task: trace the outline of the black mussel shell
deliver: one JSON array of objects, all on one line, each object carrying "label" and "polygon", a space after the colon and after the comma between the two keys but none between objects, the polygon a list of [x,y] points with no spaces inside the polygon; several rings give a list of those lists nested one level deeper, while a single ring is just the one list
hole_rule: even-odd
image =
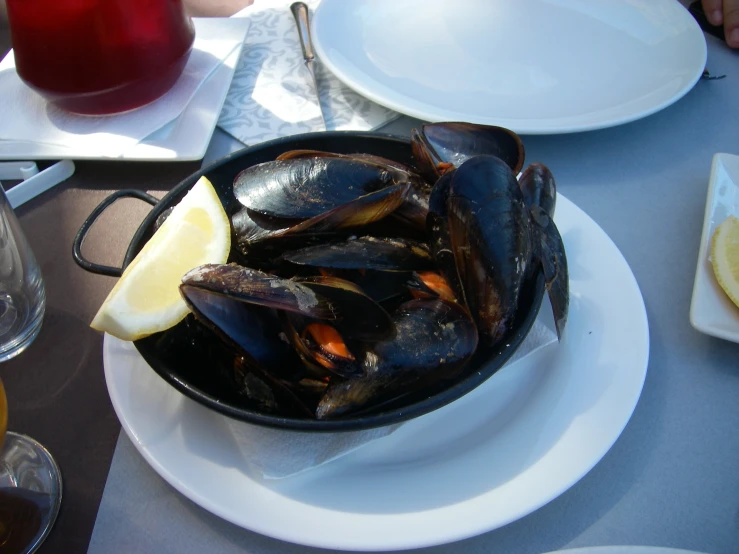
[{"label": "black mussel shell", "polygon": [[409,295],[408,287],[408,283],[412,278],[413,272],[371,270],[361,269],[356,270],[346,270],[344,274],[350,280],[355,283],[371,298],[379,304],[383,305],[389,301],[391,301],[396,305],[411,299]]},{"label": "black mussel shell", "polygon": [[425,243],[404,239],[395,239],[387,237],[374,237],[367,236],[352,238],[304,248],[283,254],[282,259],[293,264],[306,265],[322,268],[351,269],[371,269],[387,271],[408,271],[430,269],[434,267],[434,263],[428,247]]},{"label": "black mussel shell", "polygon": [[534,206],[531,210],[535,237],[538,241],[535,251],[545,277],[545,281],[557,331],[558,337],[561,340],[567,322],[569,302],[569,271],[563,241],[556,226],[547,212],[542,207]]},{"label": "black mussel shell", "polygon": [[429,205],[429,212],[427,218],[427,228],[430,250],[438,268],[454,292],[456,299],[467,306],[464,291],[457,268],[454,250],[449,232],[448,209],[447,204],[449,195],[451,180],[454,174],[453,170],[444,174],[436,183],[431,193]]},{"label": "black mussel shell", "polygon": [[329,300],[316,293],[311,289],[296,282],[232,263],[233,264],[206,264],[192,270],[183,276],[181,286],[187,286],[205,290],[244,302],[297,313],[318,319],[332,320],[338,316],[338,312]]},{"label": "black mussel shell", "polygon": [[328,298],[341,314],[334,324],[341,333],[360,341],[376,341],[388,339],[395,335],[395,327],[390,316],[384,309],[353,282],[333,276],[316,276],[296,280],[322,296]]},{"label": "black mussel shell", "polygon": [[257,305],[247,303],[194,286],[184,284],[180,286],[181,294],[194,316],[203,324],[214,332],[239,353],[265,368],[271,368],[285,376],[294,371],[300,364],[298,357],[290,348],[277,315],[270,309]]},{"label": "black mussel shell", "polygon": [[422,125],[420,133],[414,129],[411,134],[411,141],[414,157],[423,176],[432,183],[451,167],[457,167],[471,157],[479,155],[493,155],[503,160],[517,174],[523,166],[525,156],[523,143],[517,133],[501,127],[459,122],[435,123]]},{"label": "black mussel shell", "polygon": [[299,223],[304,220],[295,220],[271,217],[254,211],[242,206],[231,217],[231,223],[233,243],[237,245],[242,252],[247,252],[252,245],[257,244],[282,235],[291,227]]},{"label": "black mussel shell", "polygon": [[394,338],[376,343],[368,347],[363,360],[364,375],[330,384],[326,393],[319,404],[316,415],[319,419],[336,417],[359,410],[366,410],[371,404],[378,403],[411,390],[418,390],[456,375],[473,355],[477,347],[478,337],[474,322],[466,309],[455,303],[440,299],[417,299],[405,303],[392,315],[397,331]]},{"label": "black mussel shell", "polygon": [[232,217],[232,225],[234,240],[241,254],[252,258],[267,257],[274,257],[279,253],[304,241],[303,236],[338,236],[350,229],[366,227],[390,215],[402,205],[409,189],[409,184],[405,183],[384,188],[359,197],[349,202],[306,220],[283,219],[264,215],[244,207],[237,211]]},{"label": "black mussel shell", "polygon": [[385,168],[356,160],[337,157],[312,157],[270,161],[247,168],[236,177],[233,187],[235,197],[240,204],[252,210],[269,216],[293,219],[308,219],[322,214],[364,195],[401,182],[397,177],[398,172],[390,172]]},{"label": "black mussel shell", "polygon": [[524,200],[529,209],[539,205],[550,217],[553,217],[556,203],[556,186],[554,178],[548,167],[541,163],[536,162],[529,165],[523,172],[519,178],[519,185],[523,194]]},{"label": "black mussel shell", "polygon": [[449,234],[457,268],[467,304],[477,324],[481,337],[488,345],[495,343],[509,329],[518,305],[519,292],[524,279],[528,274],[533,252],[530,216],[515,176],[509,166],[499,158],[492,156],[477,156],[466,161],[453,173],[447,202]]},{"label": "black mussel shell", "polygon": [[356,160],[383,168],[390,172],[398,172],[394,177],[395,182],[409,182],[410,190],[404,201],[398,208],[393,215],[409,225],[418,229],[425,229],[425,219],[428,208],[428,198],[431,187],[414,169],[393,160],[373,155],[360,153],[354,154],[341,154],[311,150],[296,150],[283,153],[276,160],[284,160],[300,158],[323,157],[332,157]]},{"label": "black mussel shell", "polygon": [[409,183],[387,186],[382,189],[359,197],[300,223],[283,232],[283,234],[312,233],[318,233],[365,226],[380,220],[395,211],[404,201],[409,189]]},{"label": "black mussel shell", "polygon": [[356,160],[383,168],[392,172],[393,170],[401,173],[395,177],[399,180],[407,178],[412,178],[417,175],[414,169],[406,165],[391,159],[379,156],[363,153],[345,154],[315,150],[292,150],[283,153],[276,157],[276,160],[287,160],[301,158],[316,158],[320,157],[337,158]]},{"label": "black mussel shell", "polygon": [[[344,340],[344,336],[336,329],[335,322],[320,322],[292,313],[282,313],[281,317],[285,331],[290,342],[308,370],[308,377],[317,380],[328,380],[335,376],[342,379],[354,377],[362,373],[362,368],[354,353],[359,351],[356,340]],[[317,325],[330,330],[338,335],[339,339],[335,341],[347,351],[343,353],[334,348],[328,348],[316,338],[315,333],[311,331],[311,326]]]},{"label": "black mussel shell", "polygon": [[459,303],[459,299],[450,285],[448,281],[444,278],[442,274],[435,271],[426,271],[424,272],[413,272],[406,284],[413,298],[440,298],[450,301]]}]

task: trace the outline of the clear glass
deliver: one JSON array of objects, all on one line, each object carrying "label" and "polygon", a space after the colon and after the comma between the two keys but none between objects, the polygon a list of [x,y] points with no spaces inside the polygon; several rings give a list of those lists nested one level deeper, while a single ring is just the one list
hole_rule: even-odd
[{"label": "clear glass", "polygon": [[58,466],[47,450],[36,441],[24,435],[6,431],[7,415],[7,401],[2,381],[0,381],[0,553],[29,554],[36,551],[48,535],[57,517],[62,497],[61,475]]},{"label": "clear glass", "polygon": [[0,187],[0,363],[19,354],[29,346],[38,334],[42,324],[45,308],[45,290],[41,271],[27,242],[13,210],[1,186]]},{"label": "clear glass", "polygon": [[118,113],[131,110],[154,101],[172,87],[186,65],[194,40],[194,29],[184,10],[181,0],[6,0],[16,67],[19,77],[30,87],[60,108],[76,113],[94,115]]}]

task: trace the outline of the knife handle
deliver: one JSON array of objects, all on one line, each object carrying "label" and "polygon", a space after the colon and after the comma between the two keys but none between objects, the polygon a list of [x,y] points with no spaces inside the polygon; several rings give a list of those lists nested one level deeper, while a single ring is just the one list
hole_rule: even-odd
[{"label": "knife handle", "polygon": [[295,2],[290,7],[292,13],[295,19],[300,39],[303,56],[306,61],[314,59],[314,54],[312,46],[312,42],[309,23],[309,13],[307,5],[303,2]]}]

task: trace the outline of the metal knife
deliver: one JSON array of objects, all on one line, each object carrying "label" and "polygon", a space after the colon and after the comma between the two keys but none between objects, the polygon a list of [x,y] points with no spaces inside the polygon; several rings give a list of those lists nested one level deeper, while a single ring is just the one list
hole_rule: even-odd
[{"label": "metal knife", "polygon": [[307,5],[303,2],[295,2],[289,7],[295,19],[300,40],[305,64],[310,73],[312,78],[324,129],[326,129],[326,121],[321,102],[319,89],[315,71],[314,63],[315,57],[313,50],[309,21],[309,11]]}]

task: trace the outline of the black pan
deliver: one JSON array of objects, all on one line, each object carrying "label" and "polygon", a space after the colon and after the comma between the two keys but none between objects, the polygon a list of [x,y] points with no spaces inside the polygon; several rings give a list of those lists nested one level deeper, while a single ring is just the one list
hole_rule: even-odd
[{"label": "black pan", "polygon": [[[254,424],[277,428],[312,432],[329,431],[351,431],[373,428],[410,420],[457,400],[481,384],[501,368],[521,344],[535,321],[544,293],[544,278],[538,273],[523,288],[517,315],[511,328],[500,342],[501,346],[481,359],[474,359],[453,382],[415,395],[408,395],[374,412],[331,420],[312,420],[273,416],[246,408],[222,374],[204,359],[188,351],[189,330],[184,322],[172,329],[134,342],[136,348],[149,365],[167,382],[186,396],[207,407],[231,418]],[[408,139],[389,135],[357,132],[326,132],[300,135],[273,140],[232,154],[193,174],[178,184],[160,201],[139,191],[118,191],[101,203],[82,226],[75,240],[74,260],[87,271],[107,275],[120,275],[123,269],[97,265],[86,260],[81,256],[81,245],[92,223],[113,201],[125,196],[139,197],[153,203],[153,208],[138,228],[127,250],[123,264],[124,268],[131,262],[152,235],[156,219],[166,210],[177,204],[201,176],[205,175],[212,183],[229,215],[237,205],[231,189],[235,176],[244,168],[273,159],[283,152],[296,149],[310,149],[344,153],[370,153],[405,163],[411,163],[411,149]],[[178,356],[170,355],[173,350],[177,350]]]}]

